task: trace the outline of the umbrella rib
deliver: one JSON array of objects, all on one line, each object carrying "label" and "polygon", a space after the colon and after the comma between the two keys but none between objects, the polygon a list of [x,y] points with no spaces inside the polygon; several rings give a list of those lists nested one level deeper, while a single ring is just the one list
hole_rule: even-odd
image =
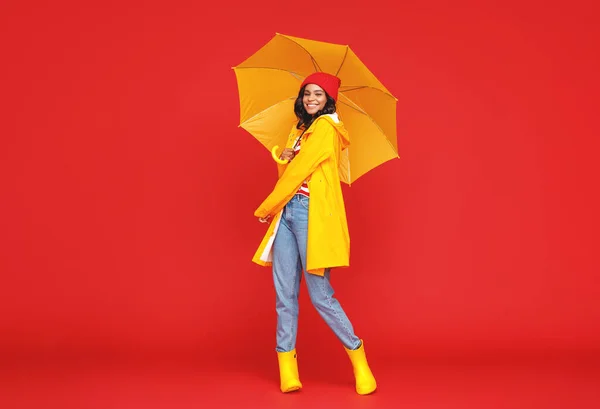
[{"label": "umbrella rib", "polygon": [[354,91],[367,88],[375,90],[380,92],[395,99],[397,102],[397,98],[388,92],[382,90],[376,87],[370,86],[365,86],[367,85],[363,86],[354,86],[351,88],[344,89],[340,89],[339,92],[342,93]]},{"label": "umbrella rib", "polygon": [[294,98],[296,97],[292,97],[285,99],[273,104],[252,116],[253,117],[248,118],[242,122],[241,122],[239,126],[241,126],[248,123],[258,116],[267,111],[279,105],[288,101],[296,99]]},{"label": "umbrella rib", "polygon": [[[352,102],[352,105],[340,100],[339,102],[361,113],[367,116],[369,116],[368,114],[357,105],[353,102],[351,101],[349,102]],[[348,97],[344,96],[345,98],[349,100]]]},{"label": "umbrella rib", "polygon": [[344,56],[340,65],[335,75],[338,76],[339,73],[342,67],[345,62],[348,52],[349,48],[347,45],[346,48]]},{"label": "umbrella rib", "polygon": [[301,45],[287,36],[284,35],[282,36],[295,44],[306,52],[310,58],[316,71],[322,71],[318,64],[314,58],[308,50],[307,50]]}]

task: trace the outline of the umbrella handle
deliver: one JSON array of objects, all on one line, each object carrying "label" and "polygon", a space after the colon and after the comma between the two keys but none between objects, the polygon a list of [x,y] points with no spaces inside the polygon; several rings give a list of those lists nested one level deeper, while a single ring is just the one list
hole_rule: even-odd
[{"label": "umbrella handle", "polygon": [[277,145],[273,147],[271,151],[272,155],[272,158],[278,163],[284,165],[289,163],[287,162],[289,161],[280,159],[278,154],[277,153],[279,146]]}]

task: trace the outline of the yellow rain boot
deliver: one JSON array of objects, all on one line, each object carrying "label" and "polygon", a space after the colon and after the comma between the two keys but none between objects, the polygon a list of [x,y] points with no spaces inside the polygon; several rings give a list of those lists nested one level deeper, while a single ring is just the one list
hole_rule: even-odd
[{"label": "yellow rain boot", "polygon": [[296,348],[288,352],[277,352],[278,356],[280,379],[280,390],[285,393],[300,390],[302,385],[299,379],[298,367],[297,363]]},{"label": "yellow rain boot", "polygon": [[350,350],[346,348],[345,349],[351,361],[354,371],[356,392],[360,395],[366,395],[375,391],[377,387],[375,379],[368,364],[364,348],[364,343],[361,339],[361,344],[359,348],[355,350]]}]

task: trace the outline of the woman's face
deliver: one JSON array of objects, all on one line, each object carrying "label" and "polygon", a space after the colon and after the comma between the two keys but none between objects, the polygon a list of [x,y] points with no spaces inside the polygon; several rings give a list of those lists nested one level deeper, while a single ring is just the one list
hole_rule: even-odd
[{"label": "woman's face", "polygon": [[327,97],[325,91],[316,84],[307,84],[305,88],[303,99],[303,103],[304,107],[308,114],[313,115],[324,108],[327,101]]}]

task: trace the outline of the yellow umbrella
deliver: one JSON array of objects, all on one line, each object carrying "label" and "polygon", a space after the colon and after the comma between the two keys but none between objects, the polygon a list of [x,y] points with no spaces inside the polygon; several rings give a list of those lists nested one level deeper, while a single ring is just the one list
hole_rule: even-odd
[{"label": "yellow umbrella", "polygon": [[269,150],[285,145],[291,127],[297,120],[294,114],[294,103],[303,79],[312,73],[321,71],[338,76],[342,80],[337,103],[337,111],[350,135],[351,144],[343,153],[339,168],[341,181],[349,184],[377,166],[398,156],[396,130],[396,99],[359,59],[349,46],[328,43],[283,35],[278,33],[264,46],[234,69],[237,80],[240,102],[240,125]]}]

